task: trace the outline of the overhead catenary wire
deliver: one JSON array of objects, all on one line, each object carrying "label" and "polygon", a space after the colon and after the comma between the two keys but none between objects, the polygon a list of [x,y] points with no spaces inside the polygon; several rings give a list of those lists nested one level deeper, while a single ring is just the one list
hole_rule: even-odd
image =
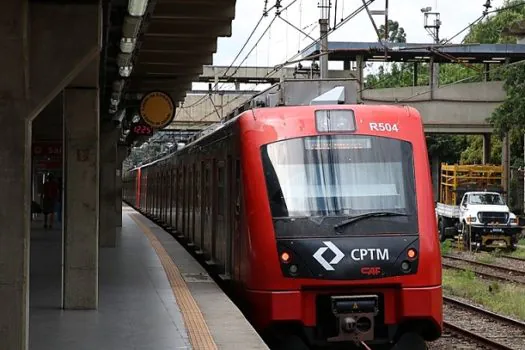
[{"label": "overhead catenary wire", "polygon": [[[458,46],[473,45],[480,45],[475,43],[465,44],[458,44],[446,45],[455,38],[460,35],[465,31],[471,28],[490,14],[497,13],[511,9],[523,6],[525,5],[525,2],[522,2],[495,9],[490,11],[487,9],[483,11],[482,15],[452,36],[452,37],[443,42],[436,45],[429,46],[428,49],[437,54],[447,58],[452,62],[456,61],[445,53],[439,50],[439,48],[446,47]],[[364,88],[358,91],[359,94],[363,91],[372,89],[387,79],[389,79],[386,76],[385,78],[378,80],[374,86],[370,87]],[[480,70],[470,64],[462,62],[456,62],[468,68],[476,70],[480,73]],[[461,82],[472,79],[480,74],[474,76],[458,80]],[[405,47],[398,50],[412,50],[418,47]],[[447,84],[443,86],[450,86]],[[461,41],[464,42],[465,38]]]},{"label": "overhead catenary wire", "polygon": [[[241,48],[236,55],[232,62],[222,75],[221,78],[228,80],[232,78],[238,71],[241,66],[257,45],[260,41],[264,35],[259,38],[259,39],[242,61],[235,69],[234,73],[230,75],[226,75],[233,66],[234,66],[235,62],[240,56],[259,27],[263,20],[268,14],[272,9],[276,8],[276,4],[269,9],[266,9],[267,1],[265,1],[265,8],[261,16],[250,34],[243,44]],[[182,108],[192,108],[205,103],[207,99],[207,95],[203,95],[201,98],[194,102],[190,105],[181,107]],[[291,5],[298,0],[293,0],[292,3],[287,6],[282,10],[280,12],[286,11]],[[265,34],[271,25],[274,21],[275,17],[265,31]],[[223,84],[218,88],[222,88]]]},{"label": "overhead catenary wire", "polygon": [[[291,57],[281,64],[277,65],[264,76],[263,79],[275,73],[287,65],[303,61],[303,58],[297,59],[303,52],[309,49],[318,43],[326,36],[332,33],[341,27],[365,9],[365,8],[376,0],[367,0],[362,5],[347,16],[341,19],[339,23],[332,28],[324,35],[315,40],[311,43],[304,49]],[[247,95],[237,95],[236,97],[226,103],[224,106],[230,105],[235,101]],[[320,57],[324,55],[329,54],[334,51],[324,51],[326,52],[309,57],[308,59]],[[197,121],[202,121],[214,113],[209,113],[204,116]],[[287,6],[283,10],[283,11],[287,9],[298,0],[294,0]],[[251,90],[255,92],[255,87]]]}]

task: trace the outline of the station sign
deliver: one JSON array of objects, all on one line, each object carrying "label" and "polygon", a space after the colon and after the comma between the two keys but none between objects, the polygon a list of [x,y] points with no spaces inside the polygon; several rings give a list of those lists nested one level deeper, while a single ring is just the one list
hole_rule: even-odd
[{"label": "station sign", "polygon": [[142,120],[154,129],[162,129],[171,123],[174,117],[175,109],[173,99],[166,93],[158,91],[154,91],[149,93],[142,98],[139,109]]},{"label": "station sign", "polygon": [[34,156],[43,157],[57,156],[61,156],[62,154],[62,144],[60,143],[34,143],[32,147],[32,151]]}]

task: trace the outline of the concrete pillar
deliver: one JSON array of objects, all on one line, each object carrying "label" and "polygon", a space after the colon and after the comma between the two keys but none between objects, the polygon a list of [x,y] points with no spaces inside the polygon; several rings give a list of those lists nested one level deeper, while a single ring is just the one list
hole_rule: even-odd
[{"label": "concrete pillar", "polygon": [[27,103],[29,90],[28,77],[23,64],[28,57],[28,51],[24,44],[27,33],[26,23],[28,16],[26,2],[13,0],[2,2],[2,9],[0,13],[0,32],[5,34],[0,36],[0,138],[2,142],[0,149],[0,221],[2,225],[0,233],[0,349],[26,350],[28,345],[29,269],[29,238],[30,172],[31,128],[27,118]]},{"label": "concrete pillar", "polygon": [[432,173],[431,176],[433,184],[433,188],[434,200],[436,203],[439,199],[439,195],[440,173],[440,160],[438,156],[434,155],[431,160],[431,169]]},{"label": "concrete pillar", "polygon": [[510,168],[510,147],[509,136],[507,132],[504,137],[502,141],[502,157],[503,173],[503,177],[502,181],[503,189],[505,193],[505,197],[508,201],[509,196],[508,195],[509,190]]},{"label": "concrete pillar", "polygon": [[64,117],[65,169],[64,183],[65,187],[64,196],[64,236],[63,287],[62,304],[64,309],[96,309],[98,305],[98,257],[99,185],[99,96],[98,89],[66,89],[64,93],[65,107]]},{"label": "concrete pillar", "polygon": [[112,130],[105,130],[101,132],[100,139],[100,212],[99,233],[100,247],[116,247],[116,229],[117,225],[116,218],[117,214],[115,202],[116,190],[117,152],[118,129],[114,129],[108,126]]},{"label": "concrete pillar", "polygon": [[419,67],[418,62],[414,62],[413,65],[413,86],[418,86],[418,69]]},{"label": "concrete pillar", "polygon": [[123,162],[127,156],[127,147],[120,145],[117,148],[117,158],[116,183],[115,188],[116,186],[116,199],[115,203],[116,207],[116,227],[122,227],[122,204],[123,196],[122,189],[123,191],[122,178],[122,166]]},{"label": "concrete pillar", "polygon": [[491,134],[484,134],[482,135],[483,139],[483,155],[482,164],[488,164],[490,163],[491,149]]},{"label": "concrete pillar", "polygon": [[100,52],[100,4],[82,6],[31,2],[24,0],[3,0],[0,15],[0,70],[0,138],[2,142],[0,149],[0,200],[0,222],[2,226],[0,233],[0,349],[23,350],[28,349],[29,281],[30,214],[31,122],[46,106],[94,57],[98,57]]},{"label": "concrete pillar", "polygon": [[356,58],[356,68],[357,72],[356,73],[358,81],[358,87],[359,85],[358,93],[359,91],[357,98],[358,102],[362,102],[362,98],[364,87],[364,66],[365,68],[363,56],[359,55]]}]

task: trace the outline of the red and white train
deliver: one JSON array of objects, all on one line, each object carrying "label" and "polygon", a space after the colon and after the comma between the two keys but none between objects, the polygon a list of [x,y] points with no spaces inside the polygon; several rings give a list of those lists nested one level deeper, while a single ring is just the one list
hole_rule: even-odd
[{"label": "red and white train", "polygon": [[134,169],[125,175],[125,201],[171,228],[218,269],[221,277],[229,281],[234,291],[233,298],[241,305],[250,321],[262,334],[279,335],[279,347],[287,349],[362,344],[372,347],[377,344],[398,349],[424,349],[426,341],[438,339],[442,332],[441,261],[426,144],[420,115],[415,109],[404,106],[342,105],[257,108],[243,112],[214,131],[194,141],[171,155]]}]

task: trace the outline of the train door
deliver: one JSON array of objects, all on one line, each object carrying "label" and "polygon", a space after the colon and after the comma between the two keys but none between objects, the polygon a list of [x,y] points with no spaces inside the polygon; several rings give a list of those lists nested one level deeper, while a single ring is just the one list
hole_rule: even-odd
[{"label": "train door", "polygon": [[228,206],[226,202],[226,176],[225,161],[218,161],[216,168],[216,186],[213,187],[216,188],[216,193],[214,207],[213,205],[215,222],[212,226],[215,230],[212,241],[212,259],[219,263],[220,263],[221,274],[225,272],[225,265],[226,261],[225,254],[227,238],[226,235],[226,215]]},{"label": "train door", "polygon": [[232,242],[233,260],[233,265],[234,269],[233,274],[235,280],[240,281],[240,274],[242,261],[240,253],[241,253],[241,241],[240,237],[241,233],[241,197],[242,193],[241,170],[241,164],[239,159],[236,159],[234,163],[234,174],[235,174],[233,190],[232,197],[231,196],[233,207],[233,228],[232,232],[233,236]]},{"label": "train door", "polygon": [[211,245],[210,243],[212,235],[212,230],[211,226],[212,222],[212,216],[211,205],[213,198],[213,194],[214,190],[211,182],[213,162],[212,160],[205,165],[204,188],[204,198],[205,196],[203,215],[203,229],[201,237],[203,244],[203,249],[206,253],[206,257],[209,258],[211,251]]},{"label": "train door", "polygon": [[194,246],[193,245],[195,241],[194,238],[194,216],[195,194],[195,165],[194,163],[190,165],[190,169],[188,177],[188,182],[189,198],[187,207],[188,209],[188,230],[187,234],[190,242],[190,246]]},{"label": "train door", "polygon": [[196,167],[195,186],[195,200],[196,202],[194,208],[195,221],[194,238],[195,245],[197,246],[199,251],[203,249],[202,232],[202,225],[203,215],[202,211],[203,205],[203,199],[206,195],[205,189],[203,192],[203,177],[204,161],[199,161]]},{"label": "train door", "polygon": [[176,229],[176,202],[177,180],[177,171],[175,167],[175,165],[174,164],[172,168],[170,171],[171,183],[170,208],[170,212],[169,217],[170,215],[169,225],[172,229]]},{"label": "train door", "polygon": [[185,203],[185,194],[184,179],[185,167],[181,164],[179,165],[178,174],[179,178],[178,185],[179,190],[177,196],[178,200],[177,207],[178,208],[177,213],[177,228],[180,234],[184,234],[184,210],[183,210]]}]

